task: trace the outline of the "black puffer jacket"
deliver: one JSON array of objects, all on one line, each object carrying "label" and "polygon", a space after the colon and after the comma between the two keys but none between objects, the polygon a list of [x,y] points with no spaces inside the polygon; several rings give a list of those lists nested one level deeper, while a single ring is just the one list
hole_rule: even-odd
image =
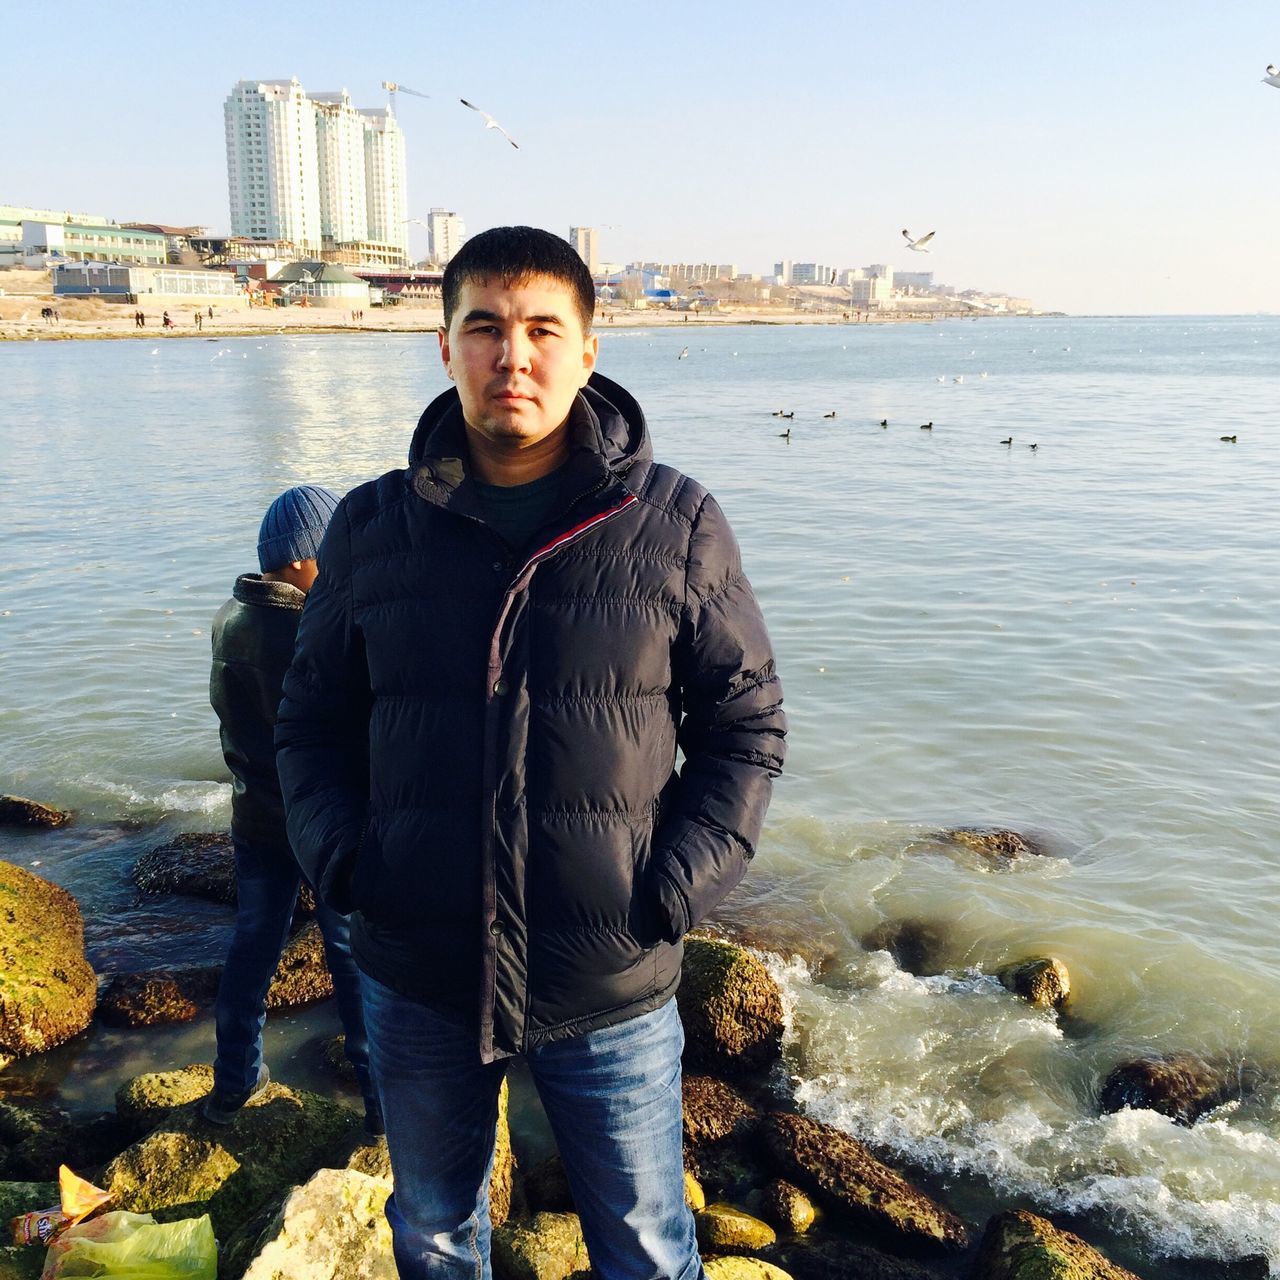
[{"label": "black puffer jacket", "polygon": [[715,501],[695,481],[652,461],[641,410],[625,390],[596,374],[574,404],[562,508],[517,557],[485,523],[471,482],[461,405],[452,389],[426,408],[413,439],[409,466],[356,489],[340,504],[324,542],[281,705],[276,739],[292,844],[310,879],[338,910],[354,909],[353,944],[360,966],[385,985],[477,1024],[484,1061],[654,1010],[672,995],[679,979],[682,937],[742,878],[753,852],[783,752],[784,722],[770,644],[729,527]]},{"label": "black puffer jacket", "polygon": [[260,851],[277,851],[292,862],[286,833],[284,810],[277,774],[273,733],[285,673],[291,661],[305,593],[289,583],[268,581],[256,574],[243,574],[235,580],[233,595],[216,614],[212,627],[212,663],[210,681],[210,702],[218,716],[224,757],[233,777],[232,835],[253,845]]}]

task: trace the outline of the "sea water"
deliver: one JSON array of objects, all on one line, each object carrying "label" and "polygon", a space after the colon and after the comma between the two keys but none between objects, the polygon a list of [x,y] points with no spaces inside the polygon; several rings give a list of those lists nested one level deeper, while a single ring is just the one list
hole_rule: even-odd
[{"label": "sea water", "polygon": [[[725,919],[773,937],[790,1014],[786,1064],[806,1109],[949,1184],[960,1200],[1028,1204],[1116,1232],[1133,1261],[1266,1253],[1280,1273],[1280,957],[1272,913],[1280,893],[1277,810],[1280,710],[1276,690],[1280,479],[1273,408],[1280,399],[1280,321],[1267,318],[1043,319],[886,326],[602,328],[600,367],[644,404],[657,455],[708,484],[730,517],[775,642],[791,726],[789,758],[750,879],[725,909]],[[253,570],[257,521],[275,493],[303,481],[344,489],[402,463],[418,412],[446,384],[431,335],[349,335],[1,345],[0,362],[0,787],[76,810],[77,824],[58,833],[0,836],[0,853],[72,888],[86,909],[91,959],[100,972],[220,957],[230,916],[224,907],[137,900],[126,877],[134,857],[169,831],[226,828],[229,792],[207,697],[209,622],[239,572]],[[1260,1070],[1262,1086],[1186,1129],[1148,1110],[1099,1115],[1098,1085],[1119,1061],[1175,1049]],[[85,1077],[112,1080],[160,1050],[167,1062],[209,1054],[204,1026],[182,1033],[97,1033],[64,1058],[58,1085],[71,1106],[102,1101]],[[1005,963],[1051,953],[1068,964],[1074,990],[1066,1019],[1030,1009],[992,976]],[[1036,831],[1050,855],[997,863],[935,837],[964,823]],[[863,942],[878,925],[922,921],[937,940],[929,976],[912,976]]]}]

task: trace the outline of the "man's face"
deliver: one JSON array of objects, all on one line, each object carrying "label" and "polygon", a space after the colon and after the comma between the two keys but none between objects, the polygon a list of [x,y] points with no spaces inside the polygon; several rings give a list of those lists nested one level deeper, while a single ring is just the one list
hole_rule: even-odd
[{"label": "man's face", "polygon": [[539,443],[566,422],[575,395],[586,383],[597,361],[598,339],[584,333],[573,296],[564,285],[545,276],[535,276],[508,288],[497,279],[472,280],[463,284],[449,330],[440,330],[440,350],[445,369],[458,387],[466,423],[499,449],[517,451]]}]

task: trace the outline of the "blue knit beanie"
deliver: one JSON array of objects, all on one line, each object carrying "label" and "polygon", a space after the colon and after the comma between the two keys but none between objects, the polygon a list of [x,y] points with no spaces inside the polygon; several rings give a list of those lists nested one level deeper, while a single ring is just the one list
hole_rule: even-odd
[{"label": "blue knit beanie", "polygon": [[323,535],[340,500],[337,494],[321,486],[305,485],[289,489],[274,500],[265,514],[259,531],[258,552],[261,571],[265,573],[277,570],[287,564],[316,558]]}]

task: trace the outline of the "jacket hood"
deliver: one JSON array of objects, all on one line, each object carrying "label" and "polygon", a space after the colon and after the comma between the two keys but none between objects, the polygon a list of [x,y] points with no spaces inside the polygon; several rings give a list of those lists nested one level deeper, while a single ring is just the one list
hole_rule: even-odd
[{"label": "jacket hood", "polygon": [[[625,388],[594,371],[587,384],[578,394],[569,413],[575,446],[598,454],[607,468],[621,479],[635,462],[652,460],[652,450],[642,409]],[[431,461],[447,476],[452,470],[460,477],[465,456],[465,429],[458,392],[453,386],[432,401],[421,414],[410,445],[408,460],[411,472]]]}]

